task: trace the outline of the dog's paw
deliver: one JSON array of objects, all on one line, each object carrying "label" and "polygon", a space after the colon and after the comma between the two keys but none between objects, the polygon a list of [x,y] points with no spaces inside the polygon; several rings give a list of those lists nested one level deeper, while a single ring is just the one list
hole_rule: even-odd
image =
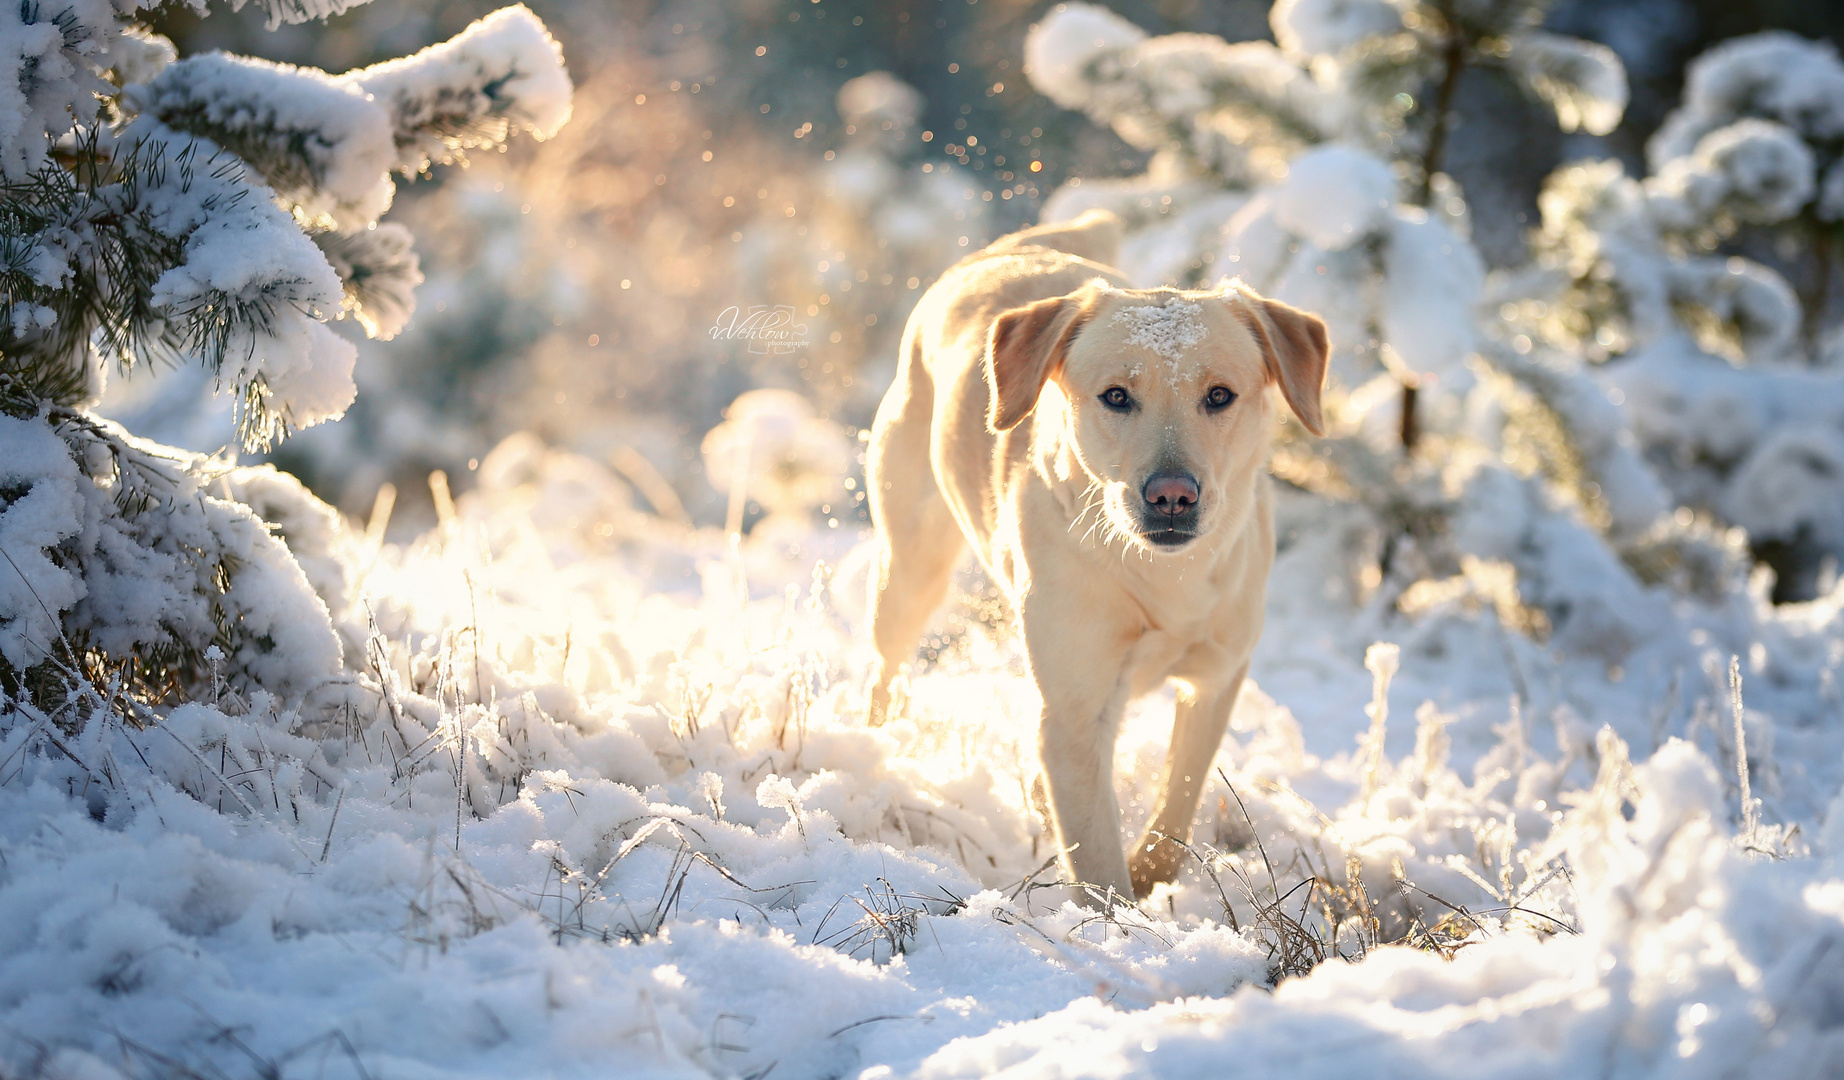
[{"label": "dog's paw", "polygon": [[1176,876],[1184,855],[1184,848],[1178,843],[1157,834],[1146,837],[1136,844],[1129,858],[1129,875],[1136,898],[1146,898],[1156,885],[1172,881]]},{"label": "dog's paw", "polygon": [[909,689],[907,675],[906,664],[893,679],[874,679],[870,690],[866,724],[871,727],[879,727],[906,714],[909,706]]}]

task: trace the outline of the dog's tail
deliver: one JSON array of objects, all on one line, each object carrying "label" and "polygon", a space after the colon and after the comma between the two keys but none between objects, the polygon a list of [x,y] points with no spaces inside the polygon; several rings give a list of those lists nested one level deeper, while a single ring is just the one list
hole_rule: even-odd
[{"label": "dog's tail", "polygon": [[1005,247],[1042,247],[1068,253],[1105,266],[1112,266],[1117,261],[1124,232],[1123,222],[1112,211],[1097,208],[1089,210],[1072,220],[1038,225],[1011,235],[1001,242]]}]

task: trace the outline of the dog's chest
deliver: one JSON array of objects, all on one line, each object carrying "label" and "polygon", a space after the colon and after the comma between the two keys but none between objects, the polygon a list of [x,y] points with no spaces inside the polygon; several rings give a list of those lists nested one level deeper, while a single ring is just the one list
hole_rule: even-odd
[{"label": "dog's chest", "polygon": [[1239,667],[1252,651],[1261,630],[1261,609],[1264,596],[1262,568],[1245,558],[1231,557],[1195,569],[1133,582],[1129,587],[1140,616],[1142,631],[1130,647],[1125,667],[1137,693],[1142,686],[1149,688],[1168,676]]},{"label": "dog's chest", "polygon": [[1190,643],[1160,630],[1148,630],[1130,647],[1124,668],[1132,696],[1139,696],[1157,687],[1171,674],[1180,657],[1189,651]]}]

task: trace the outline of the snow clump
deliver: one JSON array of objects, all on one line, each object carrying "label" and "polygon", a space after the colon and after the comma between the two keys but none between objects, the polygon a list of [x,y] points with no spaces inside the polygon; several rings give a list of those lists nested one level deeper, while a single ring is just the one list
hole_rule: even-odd
[{"label": "snow clump", "polygon": [[1459,374],[1476,341],[1477,305],[1484,288],[1485,268],[1475,249],[1441,222],[1415,207],[1395,210],[1389,228],[1389,242],[1384,255],[1383,299],[1380,309],[1384,341],[1403,363],[1415,371]]},{"label": "snow clump", "polygon": [[1084,108],[1092,93],[1092,82],[1084,68],[1103,52],[1140,43],[1148,36],[1137,26],[1102,6],[1072,1],[1058,6],[1028,32],[1023,49],[1031,83],[1057,103],[1069,108]]},{"label": "snow clump", "polygon": [[1556,113],[1559,127],[1566,132],[1581,130],[1593,135],[1606,135],[1619,125],[1630,97],[1624,66],[1615,51],[1602,44],[1533,30],[1516,35],[1511,42],[1508,63],[1540,98],[1548,102]]},{"label": "snow clump", "polygon": [[758,501],[770,514],[797,516],[815,509],[837,494],[840,481],[851,466],[850,452],[837,426],[816,416],[807,399],[791,390],[766,389],[744,392],[726,410],[726,420],[707,433],[702,446],[708,478],[719,491],[731,492],[733,500],[744,493]]},{"label": "snow clump", "polygon": [[348,73],[340,78],[369,95],[391,117],[397,149],[396,169],[413,176],[436,164],[459,160],[464,150],[500,144],[513,132],[527,132],[539,139],[549,138],[570,118],[573,86],[563,63],[561,47],[531,10],[517,3],[482,18],[454,38],[401,58]]},{"label": "snow clump", "polygon": [[1698,142],[1692,154],[1668,161],[1648,186],[1660,202],[1661,219],[1670,227],[1687,230],[1703,227],[1709,218],[1725,210],[1745,222],[1772,224],[1792,216],[1811,199],[1815,188],[1815,162],[1811,150],[1790,128],[1775,122],[1749,118],[1713,131]]},{"label": "snow clump", "polygon": [[1278,0],[1270,10],[1269,22],[1282,51],[1295,55],[1337,55],[1367,38],[1400,30],[1403,24],[1401,9],[1385,0]]},{"label": "snow clump", "polygon": [[841,117],[849,126],[889,124],[892,129],[905,129],[916,123],[925,102],[919,91],[887,71],[873,71],[849,80],[841,86],[836,97],[836,106]]},{"label": "snow clump", "polygon": [[1807,40],[1785,31],[1769,31],[1725,41],[1699,56],[1688,67],[1683,101],[1647,144],[1647,157],[1655,173],[1671,160],[1691,155],[1706,134],[1748,116],[1774,120],[1791,128],[1809,141],[1830,141],[1844,135],[1844,66],[1832,44]]},{"label": "snow clump", "polygon": [[390,208],[395,188],[388,175],[397,155],[389,119],[360,89],[317,70],[210,52],[170,64],[151,82],[124,90],[123,107],[159,120],[170,127],[205,135],[256,168],[303,220],[327,219],[335,227],[348,230],[365,227]]},{"label": "snow clump", "polygon": [[1337,144],[1311,149],[1290,162],[1287,178],[1272,191],[1273,211],[1276,222],[1325,251],[1337,251],[1371,234],[1388,219],[1396,190],[1396,178],[1387,164],[1367,153]]}]

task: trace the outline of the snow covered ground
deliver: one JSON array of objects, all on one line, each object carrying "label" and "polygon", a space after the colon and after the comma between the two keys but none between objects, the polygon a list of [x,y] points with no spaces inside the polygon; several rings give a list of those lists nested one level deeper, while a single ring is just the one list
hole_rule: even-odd
[{"label": "snow covered ground", "polygon": [[[1006,619],[970,572],[910,684],[907,716],[877,731],[864,726],[863,540],[851,524],[771,517],[739,545],[641,512],[611,470],[521,437],[481,462],[480,483],[430,535],[400,549],[348,527],[290,537],[343,635],[352,675],[291,712],[262,695],[187,706],[145,728],[97,721],[73,736],[22,723],[0,732],[0,1073],[29,1076],[1125,1076],[1830,1076],[1844,1066],[1844,813],[1830,813],[1844,753],[1834,672],[1844,653],[1844,591],[1807,605],[1718,616],[1664,604],[1622,670],[1558,657],[1499,626],[1474,596],[1437,600],[1412,619],[1339,593],[1340,513],[1301,495],[1286,498],[1268,629],[1198,824],[1196,852],[1178,885],[1107,917],[1063,903],[1030,790],[1035,699]],[[1132,830],[1154,779],[1173,704],[1168,694],[1135,705],[1119,748],[1119,781]],[[1385,715],[1366,716],[1379,640],[1400,646]],[[1744,732],[1754,805],[1744,812],[1734,748]],[[1737,653],[1746,713],[1738,733],[1726,680]]]},{"label": "snow covered ground", "polygon": [[[1613,161],[1565,166],[1544,185],[1531,265],[1487,275],[1462,192],[1410,135],[1415,96],[1361,73],[1467,56],[1402,2],[1282,0],[1273,44],[1146,31],[1092,4],[1055,5],[1024,42],[1025,80],[1151,155],[1143,177],[1070,179],[1041,217],[1112,205],[1130,227],[1122,264],[1147,281],[1207,283],[1223,271],[1335,320],[1329,437],[1279,445],[1279,550],[1264,636],[1176,884],[1104,913],[1069,903],[1033,792],[1036,699],[1007,611],[969,570],[883,728],[865,724],[867,543],[854,513],[857,447],[834,421],[876,395],[870,377],[806,396],[663,347],[697,303],[786,261],[815,336],[872,365],[915,288],[1036,185],[995,169],[1040,153],[942,132],[953,174],[902,144],[923,106],[892,77],[859,76],[838,101],[849,137],[798,185],[717,171],[691,106],[634,127],[619,73],[587,96],[607,131],[553,141],[512,189],[455,186],[455,212],[516,252],[565,232],[521,231],[536,195],[627,141],[684,145],[675,166],[620,171],[700,198],[696,229],[638,245],[596,232],[613,256],[558,297],[628,293],[656,338],[531,310],[557,351],[536,369],[568,384],[670,370],[652,406],[583,414],[576,454],[518,434],[484,456],[460,500],[432,475],[433,531],[387,545],[388,498],[365,523],[344,521],[287,475],[146,445],[86,411],[109,254],[156,255],[116,346],[245,301],[282,305],[208,339],[202,380],[237,386],[246,443],[341,413],[353,395],[354,348],[321,321],[344,309],[379,339],[403,328],[421,265],[397,223],[371,227],[404,171],[560,125],[571,106],[559,46],[522,7],[495,14],[445,45],[343,76],[173,49],[125,25],[134,3],[0,11],[6,49],[39,88],[0,110],[0,170],[40,216],[0,228],[0,248],[35,254],[39,299],[8,306],[0,386],[0,992],[0,1078],[670,1076],[1822,1077],[1844,1075],[1844,584],[1844,395],[1826,303],[1722,245],[1756,225],[1800,251],[1844,215],[1842,63],[1830,46],[1766,33],[1706,53],[1638,177]],[[1609,49],[1534,29],[1521,5],[1477,5],[1473,62],[1502,62],[1573,131],[1606,132],[1620,119],[1627,83]],[[52,140],[89,123],[104,70],[150,161],[217,161],[90,191],[50,159]],[[1117,753],[1125,843],[1145,815],[1175,705],[1169,691],[1131,706]],[[691,439],[709,414],[685,389],[726,397],[752,386],[701,443],[709,490],[638,453]],[[190,422],[137,383],[112,415],[176,443]],[[451,269],[433,290],[460,315],[505,279]],[[115,229],[131,195],[161,214],[100,244],[54,222]],[[774,228],[717,215],[752,189]],[[453,380],[452,336],[434,335],[427,368]],[[741,254],[733,270],[698,276],[725,235]],[[387,424],[430,414],[405,381]],[[297,22],[345,3],[261,5]],[[494,395],[505,431],[532,411]]]}]

